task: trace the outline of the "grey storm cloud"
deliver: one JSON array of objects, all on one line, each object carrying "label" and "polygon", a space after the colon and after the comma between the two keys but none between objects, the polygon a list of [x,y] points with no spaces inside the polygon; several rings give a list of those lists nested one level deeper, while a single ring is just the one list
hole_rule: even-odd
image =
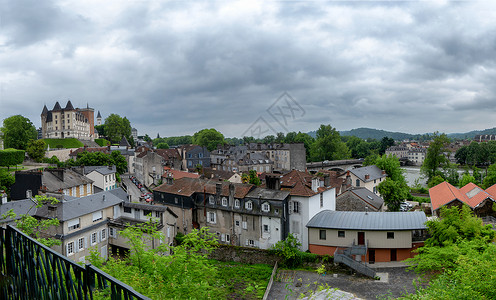
[{"label": "grey storm cloud", "polygon": [[[24,114],[38,126],[43,103],[51,108],[58,101],[65,103],[69,99],[77,106],[91,105],[105,117],[114,112],[127,117],[140,133],[165,136],[191,134],[203,128],[216,128],[228,136],[239,136],[259,118],[264,118],[276,130],[312,131],[325,122],[341,130],[363,127],[418,133],[437,131],[455,132],[494,127],[495,97],[496,4],[488,2],[402,2],[380,2],[218,1],[104,1],[1,1],[0,52],[0,120],[15,114]],[[305,116],[291,120],[283,129],[266,111],[283,92],[288,92],[305,110]],[[477,111],[479,118],[467,116]]]}]

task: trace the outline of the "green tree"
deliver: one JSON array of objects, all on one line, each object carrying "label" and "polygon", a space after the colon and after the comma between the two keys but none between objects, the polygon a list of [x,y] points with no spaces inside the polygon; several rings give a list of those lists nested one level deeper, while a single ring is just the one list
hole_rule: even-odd
[{"label": "green tree", "polygon": [[443,176],[437,175],[427,181],[428,187],[430,188],[439,184],[445,181],[446,180],[442,177]]},{"label": "green tree", "polygon": [[285,137],[284,133],[280,132],[278,132],[275,139],[275,143],[283,143],[285,138]]},{"label": "green tree", "polygon": [[126,158],[118,151],[116,150],[114,151],[112,151],[112,153],[110,155],[111,164],[116,166],[116,170],[118,174],[122,174],[126,172],[128,167]]},{"label": "green tree", "polygon": [[127,117],[123,117],[123,118],[116,114],[110,114],[105,120],[104,126],[104,130],[105,134],[109,140],[113,143],[119,143],[124,136],[131,144],[134,144],[134,140],[131,133],[132,128],[130,122]]},{"label": "green tree", "polygon": [[2,166],[7,167],[10,171],[10,166],[16,166],[23,163],[25,156],[25,152],[26,151],[13,149],[9,148],[11,149],[0,150],[0,166]]},{"label": "green tree", "polygon": [[494,165],[489,166],[487,170],[487,174],[483,181],[483,188],[486,189],[490,187],[495,184],[496,184],[496,164],[492,164]]},{"label": "green tree", "polygon": [[8,172],[8,171],[4,169],[0,169],[0,190],[9,191],[11,186],[15,183],[15,177]]},{"label": "green tree", "polygon": [[278,255],[283,258],[283,264],[288,267],[294,268],[301,264],[302,259],[301,252],[298,247],[302,245],[298,240],[293,234],[289,233],[287,238],[285,240],[279,241],[270,248],[270,250],[275,252]]},{"label": "green tree", "polygon": [[306,133],[298,132],[295,137],[294,139],[294,143],[303,143],[306,151],[306,157],[307,161],[310,161],[311,153],[311,148],[315,140],[313,137]]},{"label": "green tree", "polygon": [[449,145],[450,141],[446,134],[441,134],[435,133],[433,137],[433,141],[431,142],[427,151],[425,159],[421,168],[421,172],[427,176],[428,180],[437,175],[439,175],[440,170],[438,169],[442,168],[449,163],[449,161],[445,154]]},{"label": "green tree", "polygon": [[395,181],[399,182],[406,183],[406,180],[404,176],[404,171],[401,167],[399,160],[396,156],[392,155],[385,155],[385,154],[381,156],[378,156],[375,162],[375,165],[382,170],[384,170],[389,178]]},{"label": "green tree", "polygon": [[169,145],[167,143],[163,142],[156,144],[157,145],[156,148],[159,149],[169,149]]},{"label": "green tree", "polygon": [[42,140],[30,140],[27,147],[26,151],[30,158],[31,158],[37,162],[41,162],[43,158],[45,155],[45,149],[46,143]]},{"label": "green tree", "polygon": [[381,141],[380,140],[379,154],[381,155],[385,153],[386,149],[392,146],[395,144],[394,139],[386,137],[383,137]]},{"label": "green tree", "polygon": [[3,133],[4,148],[10,148],[26,150],[29,140],[33,139],[37,139],[37,131],[35,127],[29,119],[20,115],[14,115],[3,120],[3,127],[0,129]]},{"label": "green tree", "polygon": [[147,135],[149,134],[145,134],[144,138],[143,139],[147,142],[152,142],[152,139]]},{"label": "green tree", "polygon": [[[55,205],[59,202],[56,198],[36,195],[33,200],[35,205],[29,209],[27,213],[19,215],[19,218],[15,221],[16,225],[21,231],[35,239],[46,246],[51,247],[55,245],[60,245],[61,241],[57,239],[53,238],[47,238],[41,237],[42,233],[51,227],[59,225],[59,219],[43,219],[39,220],[33,217],[29,214],[30,210],[34,208],[40,208],[44,205]],[[6,219],[9,218],[13,220],[17,218],[17,215],[13,212],[13,208],[6,213],[7,214],[2,215],[2,219]]]},{"label": "green tree", "polygon": [[197,132],[193,135],[193,143],[200,146],[204,146],[207,147],[208,151],[212,151],[217,148],[218,145],[223,145],[224,143],[224,137],[221,133],[216,130],[212,128],[213,129],[204,129]]},{"label": "green tree", "polygon": [[341,141],[340,135],[338,131],[330,125],[321,125],[316,133],[316,139],[312,146],[311,153],[311,158],[313,161],[336,160],[346,159],[351,157],[351,153],[345,143]]},{"label": "green tree", "polygon": [[100,137],[104,137],[107,136],[105,130],[105,125],[103,124],[101,125],[95,125],[94,128],[96,132],[97,132]]},{"label": "green tree", "polygon": [[389,211],[399,211],[400,205],[409,195],[408,191],[408,187],[405,182],[397,181],[391,179],[391,178],[388,178],[380,183],[377,188],[380,194],[388,208]]},{"label": "green tree", "polygon": [[477,181],[475,180],[474,176],[473,176],[469,174],[463,174],[462,178],[459,182],[459,186],[462,187],[468,184],[468,183],[472,183],[476,184]]}]

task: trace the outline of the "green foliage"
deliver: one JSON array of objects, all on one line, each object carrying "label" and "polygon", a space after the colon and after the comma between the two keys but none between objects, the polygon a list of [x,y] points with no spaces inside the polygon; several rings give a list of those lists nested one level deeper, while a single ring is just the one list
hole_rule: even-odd
[{"label": "green foliage", "polygon": [[376,162],[381,156],[377,154],[372,154],[368,156],[364,159],[364,160],[362,165],[365,166],[374,165]]},{"label": "green foliage", "polygon": [[0,169],[0,190],[8,191],[10,188],[15,182],[15,177],[8,172],[8,171],[4,169]]},{"label": "green foliage", "polygon": [[185,136],[168,137],[164,138],[157,138],[153,140],[153,145],[157,145],[161,143],[165,143],[169,145],[170,146],[174,146],[192,144],[193,142],[192,136],[187,135]]},{"label": "green foliage", "polygon": [[104,127],[105,125],[105,136],[109,139],[111,143],[119,143],[124,136],[129,142],[131,139],[131,126],[129,121],[126,117],[122,118],[116,114],[110,114],[105,120]]},{"label": "green foliage", "polygon": [[496,184],[496,164],[494,164],[490,166],[489,167],[487,170],[487,174],[483,182],[483,188],[486,189],[495,184]]},{"label": "green foliage", "polygon": [[494,141],[479,143],[474,141],[468,146],[463,146],[457,150],[455,154],[458,164],[475,165],[487,165],[488,163],[492,164],[496,163],[496,142]]},{"label": "green foliage", "polygon": [[409,196],[408,187],[405,182],[397,181],[391,179],[391,178],[388,178],[380,183],[377,188],[380,194],[387,206],[389,211],[399,211],[401,202],[402,202]]},{"label": "green foliage", "polygon": [[[28,213],[19,215],[19,219],[15,221],[16,225],[21,231],[40,242],[48,247],[61,244],[60,240],[53,238],[47,238],[41,237],[42,232],[46,230],[52,226],[59,226],[59,219],[45,219],[37,220]],[[56,198],[36,195],[34,199],[36,205],[33,207],[39,208],[46,204],[54,205],[59,202]],[[17,215],[13,212],[13,208],[6,213],[7,214],[2,215],[2,219],[16,219]]]},{"label": "green foliage", "polygon": [[449,163],[449,161],[445,154],[449,145],[450,141],[446,134],[442,134],[440,135],[436,132],[433,137],[433,141],[431,142],[427,151],[425,159],[421,168],[421,172],[426,175],[429,181],[435,176],[438,175],[438,169],[443,167]]},{"label": "green foliage", "polygon": [[324,125],[322,124],[317,131],[316,135],[316,139],[311,148],[311,160],[314,161],[337,160],[346,159],[351,157],[351,152],[346,145],[341,139],[338,131],[330,125]]},{"label": "green foliage", "polygon": [[79,148],[85,146],[82,142],[75,138],[55,139],[50,138],[50,139],[47,138],[43,140],[47,146],[48,145],[51,149],[56,148]]},{"label": "green foliage", "polygon": [[11,149],[7,149],[3,150],[0,150],[0,166],[6,167],[10,168],[10,166],[15,166],[23,163],[25,155],[25,151],[21,150]]},{"label": "green foliage", "polygon": [[351,136],[347,139],[346,144],[348,148],[349,148],[351,152],[351,156],[354,158],[365,158],[369,156],[374,153],[374,144],[368,142],[364,140],[354,136]]},{"label": "green foliage", "polygon": [[95,125],[94,128],[96,132],[97,132],[99,136],[106,136],[105,129],[105,125],[101,124],[103,125]]},{"label": "green foliage", "polygon": [[227,284],[219,279],[218,268],[207,259],[208,254],[218,245],[214,234],[208,233],[208,228],[204,227],[199,230],[195,229],[185,236],[182,244],[172,248],[173,255],[162,255],[169,252],[169,248],[164,243],[155,249],[149,249],[145,240],[153,237],[156,240],[164,239],[163,234],[154,230],[154,223],[148,223],[142,226],[130,226],[119,233],[128,239],[131,249],[130,256],[123,260],[116,260],[110,259],[102,268],[105,272],[130,285],[137,291],[154,299],[216,299],[225,298],[224,293]]},{"label": "green foliage", "polygon": [[115,150],[110,154],[106,154],[102,152],[89,152],[85,151],[77,154],[76,161],[69,161],[72,165],[77,166],[107,166],[114,165],[116,166],[116,170],[118,174],[122,174],[126,172],[127,168],[127,162],[125,156],[121,155],[119,151]]},{"label": "green foliage", "polygon": [[[103,147],[108,146],[110,145],[110,141],[107,140],[102,138],[98,138],[100,139],[95,139],[95,141],[99,146]],[[102,126],[104,125],[99,125]],[[95,127],[96,129],[96,126]]]},{"label": "green foliage", "polygon": [[41,162],[45,154],[45,150],[46,146],[44,141],[42,140],[30,140],[27,147],[26,151],[30,158],[31,158],[37,162]]},{"label": "green foliage", "polygon": [[302,256],[299,247],[302,244],[298,240],[293,234],[289,233],[287,238],[285,240],[279,241],[270,248],[270,250],[275,252],[278,256],[282,257],[283,261],[283,265],[288,267],[293,268],[301,264],[302,260]]},{"label": "green foliage", "polygon": [[14,115],[3,120],[3,127],[0,129],[3,133],[4,148],[10,148],[26,150],[29,140],[36,139],[38,134],[36,128],[29,119],[20,115]]},{"label": "green foliage", "polygon": [[494,269],[496,265],[496,245],[493,243],[496,233],[489,225],[484,226],[481,220],[474,215],[468,206],[464,206],[460,209],[456,207],[448,208],[444,206],[441,210],[441,219],[428,221],[427,226],[431,235],[426,241],[424,247],[418,249],[418,255],[409,260],[417,272],[435,271],[440,274],[431,279],[427,288],[417,290],[416,294],[407,295],[404,299],[492,299],[496,297]]},{"label": "green foliage", "polygon": [[217,148],[218,145],[222,145],[226,142],[224,142],[224,137],[221,133],[216,130],[212,128],[213,129],[204,129],[197,132],[193,135],[193,143],[200,146],[204,146],[207,147],[208,151],[212,151]]},{"label": "green foliage", "polygon": [[429,188],[430,188],[439,184],[445,181],[444,178],[439,175],[437,175],[433,177],[427,182]]},{"label": "green foliage", "polygon": [[468,183],[472,183],[477,184],[477,182],[473,175],[467,174],[463,174],[462,178],[459,182],[459,186],[462,187],[468,184]]},{"label": "green foliage", "polygon": [[169,145],[167,143],[163,142],[159,143],[156,146],[157,149],[169,149]]}]

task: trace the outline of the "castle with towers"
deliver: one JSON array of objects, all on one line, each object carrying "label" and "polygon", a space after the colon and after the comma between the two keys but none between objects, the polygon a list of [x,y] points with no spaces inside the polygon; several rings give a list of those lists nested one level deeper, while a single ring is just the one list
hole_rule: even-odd
[{"label": "castle with towers", "polygon": [[[52,110],[48,110],[46,104],[43,108],[41,115],[41,124],[42,138],[75,138],[83,140],[94,140],[99,134],[95,133],[94,110],[88,106],[85,108],[74,108],[70,100],[69,100],[64,108],[62,108],[58,101],[56,103]],[[97,125],[101,125],[102,123],[100,112],[98,110],[97,119]]]}]

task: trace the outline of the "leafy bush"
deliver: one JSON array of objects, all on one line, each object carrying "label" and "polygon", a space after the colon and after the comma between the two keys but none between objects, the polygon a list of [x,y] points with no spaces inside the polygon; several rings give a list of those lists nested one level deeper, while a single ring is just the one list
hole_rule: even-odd
[{"label": "leafy bush", "polygon": [[284,240],[278,242],[269,249],[279,256],[283,258],[282,264],[287,267],[293,268],[301,265],[302,261],[303,252],[298,249],[301,244],[296,237],[289,233],[288,237]]},{"label": "leafy bush", "polygon": [[12,166],[16,166],[18,164],[22,164],[24,160],[25,155],[25,151],[23,150],[19,150],[8,148],[10,149],[0,150],[0,166],[8,167]]}]

